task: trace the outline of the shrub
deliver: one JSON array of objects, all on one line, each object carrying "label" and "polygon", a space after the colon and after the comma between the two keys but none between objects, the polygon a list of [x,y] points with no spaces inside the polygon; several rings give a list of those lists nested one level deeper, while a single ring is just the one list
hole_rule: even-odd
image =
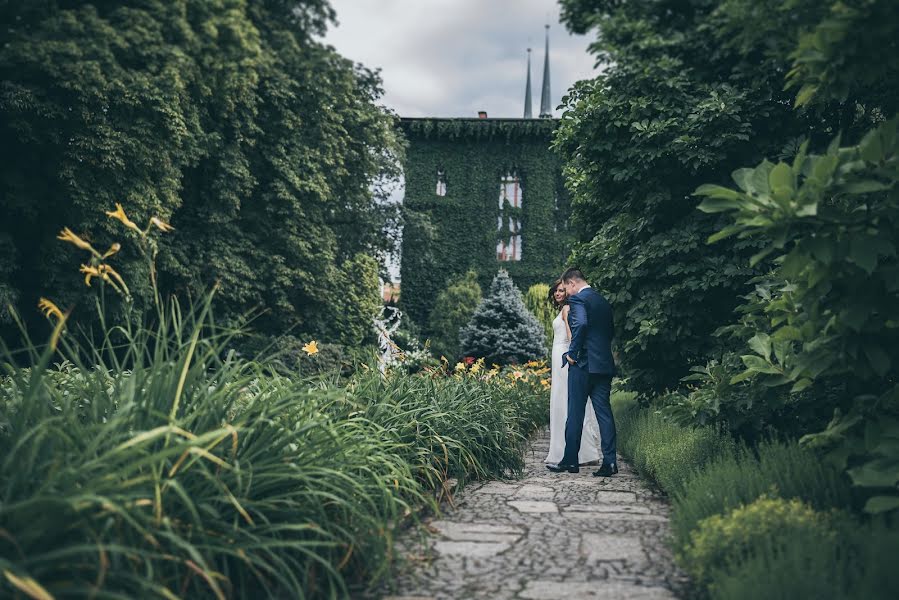
[{"label": "shrub", "polygon": [[649,410],[634,409],[617,416],[618,436],[620,450],[640,472],[655,480],[664,491],[672,493],[682,490],[694,475],[708,463],[721,456],[731,455],[736,447],[734,443],[722,430],[712,427],[685,428],[665,420],[658,414]]},{"label": "shrub", "polygon": [[535,317],[527,310],[520,294],[506,271],[500,271],[493,280],[489,294],[477,307],[468,323],[460,332],[460,341],[464,355],[480,358],[486,358],[487,362],[500,364],[519,363],[543,357],[545,353],[545,340],[542,327]]},{"label": "shrub", "polygon": [[709,462],[678,489],[674,490],[674,511],[672,517],[672,528],[679,545],[686,544],[692,530],[704,519],[732,510],[741,505],[748,504],[765,495],[787,499],[799,499],[819,510],[850,507],[849,485],[837,470],[823,463],[810,452],[800,447],[794,442],[766,441],[755,450],[742,446]]},{"label": "shrub", "polygon": [[892,600],[899,585],[899,575],[891,559],[899,553],[899,535],[895,532],[873,524],[862,524],[848,517],[838,515],[832,520],[834,531],[822,532],[813,527],[798,527],[786,524],[784,531],[775,532],[771,539],[761,539],[749,532],[754,541],[751,546],[745,544],[746,553],[722,566],[709,569],[707,593],[712,600],[754,600],[761,597],[770,600],[790,600],[807,598],[841,600]]},{"label": "shrub", "polygon": [[700,583],[706,583],[712,570],[724,568],[728,565],[741,562],[754,552],[757,547],[769,545],[776,550],[795,542],[796,537],[817,545],[834,543],[835,533],[830,526],[828,517],[796,499],[788,500],[763,496],[748,505],[738,507],[726,514],[711,516],[701,521],[691,533],[689,543],[682,549],[683,563],[687,571]]},{"label": "shrub", "polygon": [[433,304],[429,320],[431,347],[436,356],[444,356],[451,360],[457,360],[461,355],[459,336],[460,328],[468,322],[482,298],[481,289],[477,281],[477,273],[470,271],[463,276],[451,280],[447,288],[440,292]]}]

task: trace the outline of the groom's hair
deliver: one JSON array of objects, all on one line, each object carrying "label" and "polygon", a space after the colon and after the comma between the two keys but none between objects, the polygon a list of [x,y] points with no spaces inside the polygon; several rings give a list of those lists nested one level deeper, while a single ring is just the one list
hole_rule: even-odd
[{"label": "groom's hair", "polygon": [[574,267],[566,270],[563,274],[561,278],[562,281],[586,281],[585,277],[583,273],[580,269]]}]

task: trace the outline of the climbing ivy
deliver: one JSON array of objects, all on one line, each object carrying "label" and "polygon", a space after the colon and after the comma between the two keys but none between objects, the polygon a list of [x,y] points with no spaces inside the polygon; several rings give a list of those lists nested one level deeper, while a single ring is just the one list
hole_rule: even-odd
[{"label": "climbing ivy", "polygon": [[[405,312],[415,321],[425,327],[435,298],[451,278],[473,270],[477,272],[479,284],[486,290],[500,267],[506,269],[518,287],[523,290],[538,282],[547,282],[557,276],[569,251],[570,241],[568,230],[569,201],[561,179],[559,158],[548,146],[557,121],[546,119],[401,119],[400,126],[409,141],[405,162],[404,227],[401,270],[402,288],[400,302]],[[509,237],[509,216],[521,222],[522,252],[520,261],[499,261],[496,257],[497,239]],[[516,172],[520,177],[523,196],[522,208],[499,207],[500,179],[506,172]],[[438,169],[445,174],[446,194],[438,197],[436,190]],[[502,216],[502,228],[497,228],[497,218]]]}]

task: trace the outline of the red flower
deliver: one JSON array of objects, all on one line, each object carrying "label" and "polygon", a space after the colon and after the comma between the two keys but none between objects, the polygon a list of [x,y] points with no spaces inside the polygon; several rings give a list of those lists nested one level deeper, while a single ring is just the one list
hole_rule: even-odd
[{"label": "red flower", "polygon": [[465,365],[469,366],[474,363],[476,359],[475,358],[470,356],[466,356],[464,359]]}]

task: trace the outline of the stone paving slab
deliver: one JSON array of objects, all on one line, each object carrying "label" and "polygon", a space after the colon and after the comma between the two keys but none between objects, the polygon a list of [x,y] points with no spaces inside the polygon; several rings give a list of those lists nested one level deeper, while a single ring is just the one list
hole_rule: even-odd
[{"label": "stone paving slab", "polygon": [[685,593],[687,580],[676,567],[664,540],[669,535],[668,520],[669,509],[664,499],[642,482],[625,463],[619,464],[620,474],[610,478],[592,478],[593,467],[582,468],[580,474],[550,473],[542,462],[548,447],[548,431],[534,438],[527,453],[524,477],[518,481],[496,481],[468,486],[454,498],[455,507],[427,524],[431,535],[424,538],[410,531],[397,542],[398,553],[411,559],[382,593],[381,600],[522,600],[537,599],[672,600]]}]

